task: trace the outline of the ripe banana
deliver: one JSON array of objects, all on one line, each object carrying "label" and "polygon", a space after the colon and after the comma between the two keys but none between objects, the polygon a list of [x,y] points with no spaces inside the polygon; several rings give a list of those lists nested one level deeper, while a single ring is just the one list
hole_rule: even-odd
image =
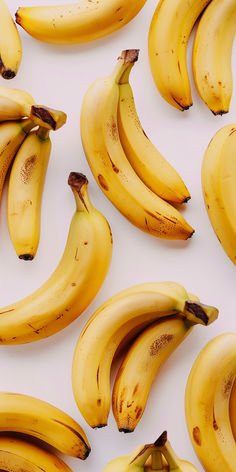
[{"label": "ripe banana", "polygon": [[4,97],[14,101],[15,102],[23,106],[25,106],[25,104],[31,105],[35,105],[36,103],[32,96],[26,91],[25,91],[21,89],[17,89],[8,87],[0,86],[0,99]]},{"label": "ripe banana", "polygon": [[40,127],[37,131],[34,131],[29,134],[20,148],[15,158],[10,177],[8,195],[8,224],[10,236],[14,247],[19,258],[25,260],[32,260],[35,256],[38,247],[40,235],[41,204],[44,185],[51,149],[51,141],[49,137],[49,130]]},{"label": "ripe banana", "polygon": [[205,154],[202,166],[202,185],[205,203],[208,214],[214,230],[225,251],[234,264],[236,264],[236,208],[235,201],[236,195],[234,178],[236,170],[236,124],[232,124],[224,127],[217,132],[209,144]]},{"label": "ripe banana", "polygon": [[236,446],[231,427],[229,411],[229,404],[231,391],[236,375],[236,333],[225,333],[213,339],[202,349],[193,366],[188,379],[185,398],[186,418],[190,437],[194,448],[204,468],[208,472],[236,472]]},{"label": "ripe banana", "polygon": [[0,469],[7,472],[40,472],[44,471],[51,472],[71,472],[71,469],[60,459],[56,456],[37,446],[27,442],[12,437],[0,436]]},{"label": "ripe banana", "polygon": [[0,29],[1,33],[0,38],[0,73],[4,79],[10,79],[14,78],[18,71],[21,62],[22,52],[22,47],[20,37],[16,26],[13,20],[6,4],[4,0],[0,0]]},{"label": "ripe banana", "polygon": [[192,99],[186,61],[186,51],[189,37],[193,27],[197,19],[201,13],[211,0],[173,0],[170,2],[167,0],[161,0],[157,7],[152,20],[149,33],[149,59],[153,78],[160,93],[167,102],[182,111],[188,109],[192,104]]},{"label": "ripe banana", "polygon": [[113,358],[118,347],[129,333],[136,334],[152,322],[164,317],[179,314],[190,321],[196,322],[207,325],[216,319],[219,311],[211,307],[206,307],[199,303],[188,301],[188,293],[181,285],[171,282],[162,283],[148,283],[135,286],[122,291],[111,298],[96,311],[85,326],[78,340],[74,355],[72,370],[72,380],[74,394],[79,410],[90,426],[94,428],[106,426],[110,408],[110,371]]},{"label": "ripe banana", "polygon": [[23,433],[37,438],[49,444],[65,454],[85,460],[90,452],[90,447],[86,436],[82,428],[68,415],[59,409],[48,403],[30,396],[16,393],[0,392],[0,431],[7,432],[7,431]]},{"label": "ripe banana", "polygon": [[143,7],[147,0],[137,0],[133,1],[125,0],[101,0],[97,3],[90,0],[82,0],[78,3],[56,6],[29,7],[19,8],[16,14],[16,22],[20,25],[31,35],[37,39],[45,42],[57,44],[70,44],[88,42],[108,35],[121,28],[135,17]]},{"label": "ripe banana", "polygon": [[119,99],[119,82],[126,70],[130,68],[130,64],[137,60],[137,50],[123,51],[114,72],[108,77],[95,81],[89,88],[84,98],[81,114],[81,135],[84,148],[87,159],[96,180],[101,189],[126,218],[139,228],[157,237],[168,239],[188,239],[193,234],[193,230],[178,211],[148,189],[135,173],[126,156],[120,140],[117,118]]},{"label": "ripe banana", "polygon": [[119,431],[127,433],[133,432],[141,418],[144,411],[151,387],[159,368],[191,331],[194,324],[184,318],[172,317],[170,318],[157,321],[141,333],[131,346],[121,365],[116,378],[113,390],[112,400],[113,412]]},{"label": "ripe banana", "polygon": [[118,126],[121,143],[127,158],[138,176],[152,191],[165,200],[178,203],[187,202],[191,197],[183,181],[179,175],[169,163],[159,152],[147,137],[142,127],[137,114],[132,89],[129,82],[129,75],[135,62],[131,62],[125,73],[121,78],[119,82]]},{"label": "ripe banana", "polygon": [[232,94],[233,84],[231,65],[231,61],[233,42],[236,31],[236,5],[235,0],[213,0],[203,14],[199,23],[195,38],[193,50],[193,71],[195,83],[199,94],[214,115],[228,113]]},{"label": "ripe banana", "polygon": [[20,344],[39,340],[60,331],[80,315],[93,299],[100,288],[103,282],[109,267],[112,249],[112,238],[110,228],[105,217],[92,206],[87,191],[87,179],[83,174],[71,173],[69,177],[69,184],[73,191],[76,203],[76,211],[73,217],[64,253],[58,266],[49,279],[37,290],[27,297],[0,310],[0,344]]},{"label": "ripe banana", "polygon": [[35,125],[31,120],[27,119],[26,120],[14,121],[0,123],[0,187],[0,200],[7,172],[14,157],[16,153],[22,144],[27,135],[30,131]]}]

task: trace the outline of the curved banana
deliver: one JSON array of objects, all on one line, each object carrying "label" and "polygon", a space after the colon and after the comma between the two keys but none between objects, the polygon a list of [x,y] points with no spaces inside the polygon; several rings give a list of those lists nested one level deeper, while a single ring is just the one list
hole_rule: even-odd
[{"label": "curved banana", "polygon": [[41,204],[44,185],[51,149],[51,141],[49,137],[49,130],[40,127],[38,130],[30,133],[27,137],[16,155],[10,176],[8,195],[8,224],[10,236],[14,247],[19,258],[25,260],[32,260],[35,256],[38,247],[40,236]]},{"label": "curved banana", "polygon": [[14,78],[18,71],[21,62],[22,54],[22,47],[20,37],[16,26],[13,20],[9,10],[4,0],[0,0],[0,32],[1,30],[0,39],[0,73],[4,79],[10,79]]},{"label": "curved banana", "polygon": [[133,432],[141,418],[145,408],[151,386],[159,369],[164,362],[191,331],[194,324],[183,318],[172,317],[169,319],[164,319],[156,322],[142,332],[131,346],[122,363],[118,372],[113,389],[112,400],[113,412],[119,431],[127,433]]},{"label": "curved banana", "polygon": [[185,402],[186,418],[190,437],[194,448],[204,468],[208,472],[236,472],[236,446],[231,427],[229,412],[229,404],[231,391],[236,375],[236,333],[227,333],[216,337],[212,340],[202,349],[193,366],[189,376],[186,388]]},{"label": "curved banana", "polygon": [[2,471],[11,472],[40,472],[44,471],[51,472],[71,472],[71,469],[60,459],[56,456],[39,447],[28,442],[17,439],[12,437],[0,436],[0,467]]},{"label": "curved banana", "polygon": [[32,36],[42,41],[57,44],[71,44],[87,42],[106,36],[121,28],[135,17],[143,7],[147,0],[137,0],[133,1],[127,0],[101,0],[95,3],[88,0],[82,0],[73,4],[60,5],[56,6],[28,7],[19,8],[16,14],[16,22],[21,26]]},{"label": "curved banana", "polygon": [[232,124],[224,127],[217,132],[209,144],[205,154],[202,166],[202,185],[205,203],[208,214],[214,230],[219,240],[225,251],[234,264],[236,264],[236,208],[235,201],[236,195],[234,177],[236,170],[236,124]]},{"label": "curved banana", "polygon": [[119,81],[119,95],[118,118],[118,126],[121,143],[127,157],[129,161],[136,173],[145,184],[152,191],[165,200],[178,203],[186,203],[191,197],[183,181],[177,172],[159,152],[147,137],[142,127],[137,114],[132,89],[129,82],[129,75],[135,62],[131,62],[129,67]]},{"label": "curved banana", "polygon": [[227,113],[229,110],[233,87],[233,82],[231,65],[231,61],[233,42],[236,31],[236,5],[234,0],[213,0],[207,8],[202,16],[197,29],[193,49],[193,71],[195,83],[199,94],[202,99],[213,113],[215,115]]},{"label": "curved banana", "polygon": [[7,432],[17,432],[38,438],[54,447],[63,453],[74,457],[78,457],[82,459],[86,459],[90,452],[90,447],[86,436],[82,428],[68,415],[59,409],[48,403],[39,399],[26,395],[16,393],[0,392],[0,431]]},{"label": "curved banana", "polygon": [[152,20],[149,33],[149,59],[153,78],[160,93],[167,102],[182,111],[188,109],[192,104],[192,99],[186,61],[186,51],[189,37],[193,27],[198,17],[211,0],[171,0],[161,0],[157,7]]},{"label": "curved banana", "polygon": [[30,131],[35,125],[31,120],[25,120],[0,123],[0,200],[7,172],[9,168],[12,161],[27,135]]},{"label": "curved banana", "polygon": [[186,291],[181,285],[171,282],[162,283],[148,283],[135,286],[121,292],[111,298],[98,309],[86,324],[78,340],[74,355],[72,370],[72,380],[74,394],[79,410],[90,426],[94,428],[106,426],[111,403],[110,394],[110,368],[116,351],[121,342],[129,333],[136,334],[152,322],[165,316],[171,316],[179,313],[191,321],[208,325],[217,317],[218,311],[214,308],[204,306],[196,302],[188,301],[188,295]]},{"label": "curved banana", "polygon": [[63,329],[80,315],[93,299],[100,288],[108,271],[112,250],[112,238],[110,228],[105,217],[92,206],[87,193],[87,179],[83,174],[71,173],[69,179],[69,184],[73,191],[76,203],[76,211],[73,217],[64,253],[58,266],[49,279],[37,290],[27,297],[6,307],[0,309],[0,344],[18,344],[36,341],[51,335]]},{"label": "curved banana", "polygon": [[[4,97],[9,99],[19,104],[20,105],[25,106],[26,104],[31,105],[35,105],[36,103],[34,99],[27,91],[20,89],[13,88],[2,86],[0,86],[0,99],[4,98]],[[0,108],[0,112],[1,114],[1,110]]]},{"label": "curved banana", "polygon": [[188,239],[193,234],[193,230],[178,211],[148,189],[135,173],[126,156],[120,140],[117,119],[117,115],[119,99],[119,81],[123,75],[133,62],[137,60],[137,50],[122,51],[123,52],[114,71],[109,77],[98,80],[90,86],[84,98],[81,113],[81,135],[85,153],[90,167],[99,186],[111,201],[125,217],[140,229],[157,237],[168,239]]}]

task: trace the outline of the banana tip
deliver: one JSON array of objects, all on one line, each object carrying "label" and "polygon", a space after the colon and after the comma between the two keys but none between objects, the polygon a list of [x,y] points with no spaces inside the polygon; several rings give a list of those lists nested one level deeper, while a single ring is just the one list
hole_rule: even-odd
[{"label": "banana tip", "polygon": [[21,25],[21,18],[19,13],[21,8],[19,7],[16,12],[15,15],[15,20],[17,24]]},{"label": "banana tip", "polygon": [[127,49],[122,51],[121,56],[118,57],[118,59],[123,59],[125,64],[128,63],[133,63],[138,61],[139,55],[139,49]]},{"label": "banana tip", "polygon": [[119,432],[122,432],[126,434],[131,433],[135,430],[134,429],[128,428],[119,428]]},{"label": "banana tip", "polygon": [[88,447],[83,457],[83,460],[86,460],[90,454],[91,450],[91,449],[92,448]]},{"label": "banana tip", "polygon": [[167,431],[164,431],[154,443],[155,446],[158,447],[162,447],[166,444],[167,440]]},{"label": "banana tip", "polygon": [[218,116],[216,115],[221,115],[221,116],[228,113],[228,110],[223,110],[215,111],[211,110],[213,114],[213,115]]},{"label": "banana tip", "polygon": [[187,203],[191,198],[190,194],[189,196],[184,198],[182,202],[183,203]]},{"label": "banana tip", "polygon": [[13,70],[9,69],[5,69],[1,74],[4,79],[8,80],[13,79],[16,75],[16,74]]},{"label": "banana tip", "polygon": [[26,253],[28,254],[23,254],[19,255],[19,259],[21,259],[27,261],[31,261],[35,258],[34,257],[32,254]]},{"label": "banana tip", "polygon": [[88,180],[86,176],[84,174],[76,172],[71,172],[69,175],[68,180],[68,184],[75,189],[80,192],[80,191],[83,186],[84,185],[88,184]]},{"label": "banana tip", "polygon": [[99,424],[95,426],[93,426],[93,429],[100,429],[107,426],[107,424]]}]

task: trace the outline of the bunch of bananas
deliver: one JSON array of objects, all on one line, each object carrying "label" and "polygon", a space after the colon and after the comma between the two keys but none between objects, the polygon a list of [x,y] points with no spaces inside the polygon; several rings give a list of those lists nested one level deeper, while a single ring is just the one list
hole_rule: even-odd
[{"label": "bunch of bananas", "polygon": [[[137,334],[141,333],[129,350],[116,380],[113,393],[113,410],[120,431],[132,432],[139,420],[144,410],[151,385],[155,375],[163,362],[186,336],[195,324],[210,325],[217,317],[219,312],[216,308],[206,306],[197,301],[197,297],[190,295],[181,285],[171,282],[148,283],[132,287],[117,294],[103,304],[94,314],[87,323],[81,333],[75,350],[72,369],[72,378],[74,395],[79,409],[85,419],[92,428],[98,428],[106,426],[111,404],[110,383],[110,373],[111,365],[115,355],[130,343]],[[155,322],[150,328],[146,327]]]},{"label": "bunch of bananas", "polygon": [[199,16],[203,12],[197,28],[193,49],[193,73],[196,86],[201,98],[215,115],[228,112],[232,93],[232,79],[231,60],[233,41],[236,30],[236,5],[235,0],[171,0],[161,0],[158,5],[151,23],[149,35],[149,56],[151,69],[154,80],[161,94],[168,103],[181,110],[187,110],[192,104],[192,98],[186,62],[186,51],[189,37],[193,27]]},{"label": "bunch of bananas", "polygon": [[[48,403],[33,397],[21,394],[4,392],[0,392],[0,430],[5,435],[0,437],[0,469],[9,472],[19,472],[23,471],[30,472],[71,472],[68,466],[53,453],[45,451],[42,446],[39,447],[28,442],[33,437],[41,440],[43,444],[52,446],[64,454],[84,460],[88,457],[91,449],[86,436],[82,428],[68,415],[59,409]],[[17,432],[28,436],[27,442],[23,440],[12,437],[5,436],[6,432]]]},{"label": "bunch of bananas", "polygon": [[185,240],[191,237],[194,231],[177,209],[167,202],[180,203],[186,202],[190,197],[189,192],[178,174],[150,142],[143,130],[137,115],[132,90],[129,83],[129,74],[138,57],[138,50],[127,50],[122,52],[117,64],[110,76],[95,81],[89,88],[84,98],[81,113],[81,135],[86,156],[97,183],[105,194],[127,219],[140,229],[159,238]]},{"label": "bunch of bananas", "polygon": [[160,437],[152,444],[147,444],[137,447],[131,454],[119,457],[111,461],[103,470],[103,472],[151,472],[157,470],[161,472],[175,471],[176,472],[197,472],[197,469],[193,465],[186,461],[179,459],[179,458],[174,451],[167,437],[167,433],[165,430]]},{"label": "bunch of bananas", "polygon": [[214,338],[202,349],[193,366],[187,382],[185,399],[187,424],[191,440],[195,450],[204,468],[208,472],[236,472],[236,386],[235,382],[236,374],[236,333],[225,333]]}]

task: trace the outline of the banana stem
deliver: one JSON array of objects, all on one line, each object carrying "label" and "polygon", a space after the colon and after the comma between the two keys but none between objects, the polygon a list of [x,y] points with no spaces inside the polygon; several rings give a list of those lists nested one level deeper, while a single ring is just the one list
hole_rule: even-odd
[{"label": "banana stem", "polygon": [[129,50],[124,50],[121,55],[118,59],[118,62],[111,75],[111,79],[118,83],[124,83],[128,82],[130,72],[135,62],[138,60],[139,50],[135,49],[131,49]]},{"label": "banana stem", "polygon": [[35,125],[32,121],[31,119],[23,119],[21,122],[22,126],[22,130],[27,134],[35,127]]},{"label": "banana stem", "polygon": [[155,450],[152,454],[152,462],[151,469],[157,471],[163,471],[163,466],[162,455],[160,451]]},{"label": "banana stem", "polygon": [[191,321],[195,323],[199,323],[204,325],[208,325],[215,321],[217,318],[219,313],[217,308],[211,306],[205,305],[199,302],[195,302],[187,301],[186,300],[184,310],[184,314],[189,321]]},{"label": "banana stem", "polygon": [[49,136],[50,130],[40,126],[36,133],[36,134],[40,140],[45,141],[47,140]]},{"label": "banana stem", "polygon": [[75,198],[76,204],[76,211],[86,212],[88,213],[91,211],[93,207],[91,203],[88,195],[87,186],[88,182],[87,178],[84,174],[75,172],[71,172],[68,179],[68,183],[70,186],[73,192]]},{"label": "banana stem", "polygon": [[174,472],[183,472],[180,465],[180,460],[174,451],[169,441],[167,440],[166,444],[162,447],[161,451],[167,462],[168,463],[169,471],[174,470],[176,471]]},{"label": "banana stem", "polygon": [[143,467],[147,461],[147,460],[152,453],[154,452],[155,448],[154,444],[148,444],[144,446],[141,449],[138,453],[136,451],[134,458],[131,458],[129,465],[134,465],[139,467]]}]

